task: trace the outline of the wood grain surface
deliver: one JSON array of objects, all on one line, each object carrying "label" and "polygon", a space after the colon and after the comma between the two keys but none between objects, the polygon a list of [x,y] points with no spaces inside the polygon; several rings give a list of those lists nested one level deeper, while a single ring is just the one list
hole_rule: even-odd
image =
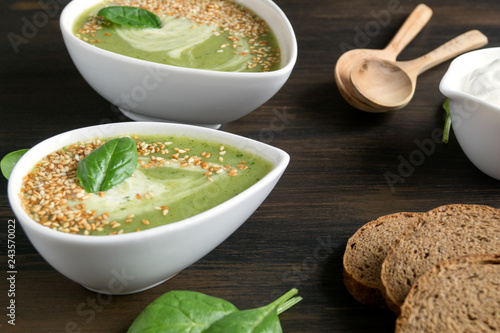
[{"label": "wood grain surface", "polygon": [[[18,225],[16,231],[16,281],[15,286],[16,326],[8,324],[7,224],[14,217],[7,199],[5,178],[0,180],[0,332],[108,332],[124,332],[146,305],[168,290],[194,290],[230,300],[240,309],[263,305],[295,286],[304,300],[280,316],[284,332],[390,332],[394,330],[395,317],[388,311],[371,309],[357,303],[344,288],[342,281],[342,258],[347,239],[363,224],[382,215],[402,211],[425,211],[440,205],[452,203],[476,203],[499,207],[500,182],[483,174],[465,156],[452,132],[448,145],[435,140],[432,136],[443,128],[442,96],[437,87],[450,62],[440,65],[419,76],[415,97],[403,110],[381,114],[370,114],[356,110],[344,101],[336,88],[333,71],[337,58],[351,47],[384,48],[418,2],[403,0],[275,0],[291,20],[298,40],[299,54],[295,69],[285,86],[267,103],[244,118],[222,126],[221,130],[257,139],[283,149],[291,155],[290,165],[274,190],[262,205],[239,230],[208,255],[170,280],[150,290],[127,296],[103,296],[87,290],[56,272],[35,250]],[[78,73],[63,44],[58,22],[60,12],[67,0],[3,0],[0,6],[0,112],[0,155],[33,145],[60,132],[84,126],[128,120],[91,89]],[[500,3],[495,0],[434,0],[425,3],[435,11],[430,22],[400,55],[399,60],[414,59],[467,30],[478,29],[489,38],[488,47],[500,46]],[[397,181],[387,182],[386,174],[398,175]]]}]

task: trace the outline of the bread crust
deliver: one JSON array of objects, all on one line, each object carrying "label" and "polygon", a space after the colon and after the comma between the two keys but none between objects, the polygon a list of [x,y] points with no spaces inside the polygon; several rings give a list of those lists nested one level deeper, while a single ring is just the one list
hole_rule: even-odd
[{"label": "bread crust", "polygon": [[409,225],[423,213],[400,212],[383,216],[364,225],[348,240],[343,259],[343,278],[345,286],[352,296],[359,302],[363,304],[379,308],[387,308],[387,304],[381,292],[380,270],[383,261],[392,243],[404,230]]},{"label": "bread crust", "polygon": [[344,284],[351,295],[359,302],[366,305],[382,309],[388,308],[387,307],[385,300],[381,293],[381,290],[378,288],[370,287],[358,280],[344,268],[343,271],[343,280]]},{"label": "bread crust", "polygon": [[455,204],[438,207],[424,214],[409,227],[405,231],[394,243],[382,265],[381,276],[382,285],[381,290],[383,296],[386,300],[388,306],[395,314],[400,314],[400,307],[414,282],[434,265],[439,262],[453,257],[485,252],[495,253],[500,247],[500,210],[488,206]]},{"label": "bread crust", "polygon": [[401,308],[401,313],[396,322],[395,333],[430,332],[456,333],[461,332],[496,332],[500,331],[500,274],[500,254],[474,254],[467,256],[452,258],[437,264],[414,283]]}]

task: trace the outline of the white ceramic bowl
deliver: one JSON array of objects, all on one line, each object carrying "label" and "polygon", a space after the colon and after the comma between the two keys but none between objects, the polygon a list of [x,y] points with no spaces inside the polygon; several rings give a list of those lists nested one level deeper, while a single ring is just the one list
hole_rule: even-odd
[{"label": "white ceramic bowl", "polygon": [[500,59],[500,48],[487,48],[464,54],[453,60],[440,83],[440,90],[449,100],[453,131],[463,151],[475,166],[488,175],[500,180],[500,107],[476,97],[464,91],[471,74],[476,69],[486,65],[495,59]]},{"label": "white ceramic bowl", "polygon": [[[275,186],[290,161],[288,154],[281,150],[262,143],[224,132],[196,126],[178,124],[137,122],[127,122],[82,128],[61,134],[45,140],[31,149],[19,160],[11,174],[8,184],[8,197],[15,216],[33,245],[46,261],[62,274],[91,290],[108,294],[126,294],[148,289],[165,281],[206,255],[240,227],[259,206]],[[22,208],[19,196],[23,177],[33,169],[36,163],[48,154],[72,143],[99,137],[104,138],[131,134],[146,135],[182,135],[201,139],[206,138],[239,148],[244,151],[259,154],[274,165],[272,171],[251,187],[225,202],[209,210],[181,221],[139,232],[108,236],[87,236],[70,234],[50,229],[35,222]]]},{"label": "white ceramic bowl", "polygon": [[278,6],[270,0],[234,0],[256,13],[268,23],[279,41],[282,59],[282,68],[273,72],[256,73],[222,72],[187,68],[158,64],[121,55],[97,48],[79,39],[72,34],[72,28],[79,15],[103,0],[73,0],[62,11],[60,19],[61,30],[66,46],[73,61],[84,78],[97,92],[111,103],[117,105],[124,114],[134,120],[168,121],[217,127],[220,123],[226,123],[242,117],[259,107],[275,95],[287,80],[295,64],[297,56],[297,43],[293,29],[286,16]]}]

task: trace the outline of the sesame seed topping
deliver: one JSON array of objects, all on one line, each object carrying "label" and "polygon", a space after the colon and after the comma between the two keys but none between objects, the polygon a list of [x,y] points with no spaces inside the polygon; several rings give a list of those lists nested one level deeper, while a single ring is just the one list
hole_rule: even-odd
[{"label": "sesame seed topping", "polygon": [[[24,209],[35,221],[46,227],[68,233],[90,235],[94,232],[113,234],[120,234],[126,231],[121,226],[137,229],[137,224],[150,225],[150,221],[146,219],[134,221],[135,213],[130,213],[124,218],[116,220],[107,212],[102,213],[86,207],[85,201],[91,198],[105,197],[107,192],[88,193],[82,188],[76,175],[78,163],[91,152],[105,142],[100,140],[94,140],[70,145],[46,156],[36,166],[23,180],[23,184],[19,194]],[[188,147],[177,150],[177,155],[170,158],[164,147],[173,143],[147,143],[139,140],[139,136],[133,136],[137,141],[136,145],[141,163],[146,159],[148,167],[159,167],[177,162],[180,166],[203,169],[203,176],[210,182],[214,181],[214,175],[225,173],[230,176],[236,176],[239,170],[248,168],[245,161],[241,161],[234,168],[228,165],[224,166],[210,161],[211,152],[203,151],[200,156],[194,154],[180,157],[179,152],[186,153],[192,150]],[[145,193],[136,193],[135,199],[154,202],[155,194],[152,190]],[[154,206],[164,216],[169,215],[170,209],[166,204]],[[213,151],[226,154],[225,148],[221,146]]]},{"label": "sesame seed topping", "polygon": [[[260,38],[267,36],[270,29],[265,21],[243,6],[234,2],[225,0],[108,0],[104,3],[111,5],[139,7],[151,11],[161,18],[168,16],[188,19],[193,22],[192,29],[199,25],[208,25],[213,26],[212,32],[215,37],[223,33],[227,34],[228,43],[223,43],[216,52],[221,53],[223,48],[231,45],[237,55],[243,56],[252,55],[247,66],[250,70],[258,65],[260,70],[264,72],[270,70],[272,66],[280,61],[280,50],[276,50],[267,45],[267,41]],[[100,40],[93,38],[97,31],[103,29],[106,20],[93,13],[77,32],[77,37],[91,43],[100,43]],[[241,39],[247,39],[249,44],[252,45],[250,50],[242,50]],[[114,34],[106,32],[104,36],[109,37]]]}]

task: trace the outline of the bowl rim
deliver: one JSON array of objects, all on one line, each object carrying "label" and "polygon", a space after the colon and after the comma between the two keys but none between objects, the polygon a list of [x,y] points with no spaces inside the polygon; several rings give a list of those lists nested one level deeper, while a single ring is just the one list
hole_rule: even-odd
[{"label": "bowl rim", "polygon": [[[486,55],[489,59],[490,62],[500,57],[500,47],[491,47],[489,48],[484,48],[468,52],[461,55],[452,60],[447,70],[443,76],[439,84],[439,89],[443,95],[449,98],[450,102],[453,103],[456,98],[464,98],[478,104],[486,105],[496,112],[500,112],[500,106],[480,98],[465,91],[461,88],[452,88],[463,84],[463,79],[472,73],[476,69],[487,64],[482,64],[471,69],[466,66],[463,66],[463,62],[469,62],[473,59]],[[495,54],[498,54],[497,58],[491,56]],[[450,108],[450,112],[452,112],[452,108]]]},{"label": "bowl rim", "polygon": [[[76,37],[71,31],[71,27],[75,20],[74,17],[70,22],[68,17],[72,9],[82,3],[89,3],[90,7],[104,0],[72,0],[62,10],[59,21],[60,28],[66,44],[66,40],[77,43],[82,47],[88,51],[97,53],[99,55],[131,64],[146,65],[158,67],[164,67],[171,71],[177,71],[181,73],[190,73],[200,75],[230,77],[250,77],[254,76],[263,77],[278,77],[291,72],[297,60],[298,54],[298,48],[296,36],[293,27],[285,14],[278,5],[271,0],[257,0],[262,3],[269,7],[281,17],[286,28],[287,33],[290,38],[290,53],[287,57],[287,61],[286,65],[274,71],[262,72],[240,72],[220,71],[205,69],[190,68],[165,64],[135,58],[99,48],[83,41]],[[248,3],[252,3],[253,0],[245,2],[244,6],[254,11]],[[279,38],[278,43],[284,43]],[[268,21],[267,24],[272,25]],[[240,2],[237,0],[233,2]],[[283,48],[280,44],[281,50]]]},{"label": "bowl rim", "polygon": [[[114,244],[135,241],[143,241],[151,238],[155,238],[164,233],[174,232],[178,230],[192,227],[198,224],[204,223],[220,211],[227,209],[248,196],[256,193],[273,181],[280,178],[289,163],[290,156],[283,150],[261,142],[234,134],[214,129],[185,124],[150,122],[122,122],[109,124],[89,126],[66,131],[43,140],[26,152],[13,169],[8,182],[8,199],[15,216],[22,226],[26,225],[48,238],[68,242],[76,242],[86,244]],[[273,165],[272,170],[256,183],[233,197],[212,208],[185,219],[138,232],[115,235],[91,235],[71,234],[51,229],[38,223],[27,214],[21,206],[21,200],[18,195],[26,169],[31,170],[42,157],[72,143],[79,142],[85,139],[68,139],[86,132],[100,130],[107,127],[115,131],[106,137],[117,137],[127,135],[132,135],[134,130],[139,125],[138,133],[148,130],[150,134],[159,134],[160,129],[165,130],[170,129],[176,135],[183,135],[201,138],[200,133],[211,141],[220,141],[224,144],[246,150],[233,142],[246,144],[247,151],[251,148],[261,152],[265,151],[268,156],[263,158]],[[271,153],[275,157],[275,161],[270,160]],[[52,147],[57,143],[57,149],[47,149]],[[39,158],[33,158],[38,155],[42,156]]]}]

